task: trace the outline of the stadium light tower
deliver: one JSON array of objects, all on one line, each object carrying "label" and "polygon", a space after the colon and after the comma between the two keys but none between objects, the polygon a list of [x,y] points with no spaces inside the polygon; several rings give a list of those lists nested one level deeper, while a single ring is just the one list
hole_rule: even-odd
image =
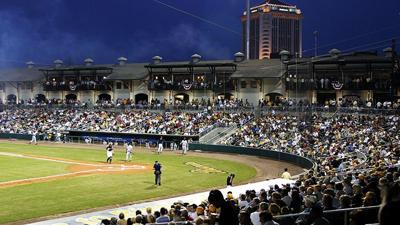
[{"label": "stadium light tower", "polygon": [[246,15],[247,19],[246,20],[246,59],[249,60],[250,58],[250,0],[246,0],[247,4]]},{"label": "stadium light tower", "polygon": [[316,29],[313,33],[314,37],[314,56],[315,58],[318,54],[318,37],[319,33]]}]

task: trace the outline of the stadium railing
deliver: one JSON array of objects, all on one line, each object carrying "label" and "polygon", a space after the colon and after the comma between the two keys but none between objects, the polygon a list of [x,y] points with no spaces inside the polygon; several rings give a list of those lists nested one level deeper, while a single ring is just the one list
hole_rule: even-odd
[{"label": "stadium railing", "polygon": [[[177,221],[175,222],[174,220],[173,224],[178,225],[184,225],[193,224],[195,223],[191,223],[188,221]],[[146,223],[146,225],[169,225],[172,223],[170,222],[166,223]]]},{"label": "stadium railing", "polygon": [[201,132],[199,134],[200,138],[201,137],[205,135],[211,131],[219,125],[216,124],[214,124],[206,128]]},{"label": "stadium railing", "polygon": [[[212,111],[239,112],[254,111],[267,112],[309,112],[332,113],[344,114],[348,113],[369,114],[385,115],[400,114],[400,108],[395,109],[393,108],[387,108],[349,107],[340,107],[332,106],[328,107],[311,105],[296,105],[288,106],[290,105],[272,106],[234,106],[230,105],[224,106],[215,105],[210,108]],[[171,104],[167,105],[162,104],[154,105],[150,105],[134,104],[130,105],[116,104],[85,104],[81,103],[79,104],[2,104],[3,110],[20,108],[21,109],[39,108],[58,109],[90,109],[112,111],[139,110],[170,111],[203,111],[209,109],[208,105],[195,105],[189,104],[175,105]]]},{"label": "stadium railing", "polygon": [[375,108],[357,107],[332,107],[310,106],[274,106],[272,107],[263,107],[259,108],[261,112],[268,112],[266,113],[275,112],[315,112],[326,113],[349,114],[354,113],[363,114],[369,114],[386,115],[399,114],[400,112],[400,108],[396,109],[379,109]]},{"label": "stadium railing", "polygon": [[[323,216],[329,221],[331,225],[346,225],[350,224],[351,214],[354,213],[361,213],[363,220],[363,224],[374,224],[378,222],[378,214],[380,206],[377,205],[375,206],[359,207],[342,209],[328,210],[323,211]],[[306,219],[309,215],[309,213],[299,213],[295,214],[278,215],[273,218],[277,221],[284,220],[288,220],[293,221],[293,224],[297,224],[301,221]]]},{"label": "stadium railing", "polygon": [[[351,214],[356,213],[360,213],[363,221],[362,224],[378,224],[378,219],[379,205],[375,206],[361,207],[341,209],[329,210],[323,211],[323,216],[329,221],[331,225],[347,225],[351,224]],[[297,213],[295,214],[290,214],[274,216],[273,220],[279,223],[281,221],[285,221],[285,224],[304,224],[309,216],[309,213]],[[188,224],[188,221],[178,221],[173,223],[177,225],[183,225]],[[146,225],[168,225],[171,223],[146,223]]]}]

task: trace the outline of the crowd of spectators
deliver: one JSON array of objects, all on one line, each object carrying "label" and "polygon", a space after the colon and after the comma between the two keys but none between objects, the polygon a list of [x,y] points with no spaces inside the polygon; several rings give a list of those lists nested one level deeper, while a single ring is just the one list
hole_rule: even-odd
[{"label": "crowd of spectators", "polygon": [[[188,224],[210,225],[219,224],[239,225],[294,224],[326,224],[335,225],[343,224],[346,218],[352,224],[374,224],[379,220],[382,225],[393,223],[400,206],[400,160],[400,134],[399,129],[400,117],[396,115],[390,116],[344,115],[325,117],[315,115],[304,121],[292,115],[269,114],[252,121],[245,125],[224,144],[232,145],[249,146],[293,153],[313,158],[316,163],[316,168],[302,175],[293,183],[289,182],[281,186],[276,185],[259,190],[249,190],[244,193],[235,193],[227,192],[225,200],[219,191],[215,190],[211,191],[209,199],[199,204],[177,202],[168,209],[164,208],[153,213],[151,208],[143,215],[139,210],[133,220],[139,224],[151,223],[176,224],[186,220]],[[346,217],[344,212],[331,212],[337,209],[350,210]],[[351,208],[378,206],[382,203],[380,213],[378,207],[359,209]],[[118,223],[116,217],[114,221]]]},{"label": "crowd of spectators", "polygon": [[[228,193],[226,199],[221,199],[221,194],[214,190],[208,200],[198,205],[186,203],[176,203],[168,209],[164,208],[154,212],[149,208],[146,213],[137,212],[137,216],[125,220],[124,215],[120,215],[120,220],[115,218],[105,223],[139,224],[161,222],[175,223],[185,221],[195,224],[213,224],[219,220],[219,225],[228,224],[254,225],[277,224],[343,224],[344,213],[324,214],[328,210],[374,206],[383,203],[380,221],[392,216],[391,212],[398,209],[400,202],[399,168],[400,164],[400,116],[396,114],[383,116],[355,114],[326,115],[318,114],[269,113],[255,118],[252,112],[222,112],[207,110],[196,112],[159,112],[146,110],[117,112],[100,110],[70,109],[48,109],[40,108],[16,109],[0,112],[0,132],[9,133],[28,133],[32,132],[45,133],[72,130],[165,134],[196,135],[213,126],[237,126],[238,130],[232,135],[221,142],[221,144],[266,149],[294,154],[311,158],[316,162],[316,168],[303,175],[293,184],[270,187],[260,190],[250,190],[245,193]],[[354,210],[350,215],[354,225],[377,222],[377,209],[370,210]],[[281,217],[291,213],[306,213],[299,216]],[[201,104],[210,102],[204,100]]]},{"label": "crowd of spectators", "polygon": [[[161,100],[157,98],[153,98],[148,101],[145,99],[140,99],[136,101],[133,99],[125,98],[119,98],[115,100],[112,100],[108,98],[99,99],[95,102],[87,101],[82,101],[74,99],[61,99],[53,98],[51,99],[22,99],[15,104],[8,103],[10,109],[12,106],[31,107],[29,106],[40,107],[57,107],[61,108],[72,107],[78,108],[82,107],[86,107],[110,109],[114,108],[131,109],[152,109],[156,110],[165,109],[175,109],[198,110],[209,109],[216,110],[220,110],[224,109],[229,110],[233,110],[250,109],[254,107],[247,99],[231,99],[217,98],[213,99],[207,98],[197,98],[187,102],[180,99],[165,99]],[[3,104],[0,100],[0,104],[3,105]]]},{"label": "crowd of spectators", "polygon": [[[209,197],[199,204],[176,202],[168,208],[162,208],[154,213],[152,208],[147,208],[145,214],[138,210],[132,218],[125,219],[125,214],[119,214],[119,219],[103,220],[103,224],[145,224],[150,223],[174,225],[178,224],[213,225],[291,225],[295,224],[302,225],[340,225],[345,224],[345,220],[354,225],[369,224],[376,224],[379,220],[381,225],[393,224],[396,214],[396,210],[400,210],[400,183],[399,178],[400,172],[397,167],[377,165],[367,172],[356,172],[339,175],[321,171],[308,173],[293,184],[276,185],[259,190],[248,190],[244,193],[237,193],[227,192],[225,199],[219,190],[210,191]],[[378,207],[372,207],[382,203],[380,213]],[[354,209],[357,207],[364,207],[364,209]],[[346,217],[344,210],[348,210]]]},{"label": "crowd of spectators", "polygon": [[[255,193],[249,204],[254,200],[257,209],[264,208],[260,202],[266,202],[269,212],[274,216],[291,213],[310,212],[316,211],[319,215],[324,210],[341,209],[355,207],[379,205],[382,201],[381,194],[385,188],[395,186],[397,193],[388,201],[399,200],[400,132],[400,115],[384,116],[374,116],[349,114],[325,117],[316,115],[306,119],[297,117],[290,114],[268,114],[254,120],[243,126],[222,144],[261,148],[291,153],[312,158],[316,162],[317,168],[297,181],[294,186],[276,187],[266,192]],[[352,215],[354,221],[358,220],[362,222],[352,224],[366,224],[362,221],[377,222],[377,210],[371,212],[367,210],[362,212],[355,211]],[[294,224],[297,218],[297,223],[312,224],[306,221],[314,220],[310,217],[286,218],[282,221],[276,220],[281,224]],[[343,214],[327,214],[330,224],[343,224]],[[247,199],[248,192],[239,198]],[[243,212],[246,216],[250,213]]]},{"label": "crowd of spectators", "polygon": [[296,78],[296,76],[289,75],[286,79],[286,87],[292,90],[296,89],[303,90],[317,89],[318,90],[336,90],[341,89],[356,90],[385,90],[390,88],[390,79],[382,77],[377,79],[373,79],[369,77],[365,77],[361,76],[357,77],[348,77],[345,81],[339,80],[336,76],[330,77],[321,77],[316,79],[308,78]]},{"label": "crowd of spectators", "polygon": [[[63,99],[51,98],[53,99],[46,99],[43,94],[42,98],[21,99],[17,102],[8,102],[6,108],[19,107],[39,107],[76,108],[114,109],[138,109],[161,110],[166,109],[189,110],[201,110],[205,109],[214,110],[248,110],[258,108],[262,110],[295,110],[293,109],[308,110],[313,109],[321,111],[332,110],[384,110],[400,110],[400,101],[375,101],[371,100],[363,101],[357,96],[346,96],[338,100],[334,99],[327,99],[322,103],[311,103],[305,100],[296,101],[296,99],[290,98],[284,98],[281,96],[274,96],[264,99],[259,99],[258,105],[254,105],[246,99],[233,98],[229,96],[223,97],[219,96],[215,98],[194,98],[189,101],[177,98],[173,99],[163,99],[153,98],[148,101],[146,96],[142,99],[118,98],[113,100],[110,95],[106,95],[94,102],[89,100],[85,101],[80,101],[75,98]],[[4,104],[0,100],[0,106]]]},{"label": "crowd of spectators", "polygon": [[222,143],[225,144],[248,147],[253,147],[264,148],[295,153],[305,155],[314,153],[311,152],[328,152],[337,151],[341,152],[346,151],[359,151],[366,152],[369,150],[384,150],[388,152],[399,143],[399,121],[400,119],[398,115],[385,116],[344,114],[334,116],[310,115],[306,115],[302,118],[293,114],[273,113],[269,113],[254,120],[241,127],[236,133]]},{"label": "crowd of spectators", "polygon": [[178,91],[199,90],[205,90],[216,89],[214,90],[222,89],[226,89],[230,90],[234,87],[234,83],[230,80],[225,81],[222,77],[217,81],[207,81],[204,76],[197,76],[192,82],[192,79],[187,77],[188,78],[175,78],[174,80],[166,78],[167,77],[156,76],[154,80],[149,80],[149,89],[154,90],[174,90]]},{"label": "crowd of spectators", "polygon": [[342,108],[365,109],[379,109],[383,110],[388,109],[399,109],[400,103],[399,101],[378,101],[374,102],[373,100],[362,101],[358,96],[347,96],[338,100],[334,99],[326,99],[323,103],[317,104],[319,103],[310,104],[309,102],[302,100],[296,101],[296,99],[289,98],[289,99],[277,96],[273,99],[260,99],[258,103],[258,107],[262,109],[263,108],[280,107],[294,107],[311,108],[311,107],[318,108]]},{"label": "crowd of spectators", "polygon": [[69,90],[73,91],[80,90],[111,90],[111,85],[106,83],[102,80],[95,80],[89,79],[78,81],[75,80],[65,81],[64,80],[60,81],[54,79],[52,80],[46,81],[43,86],[45,90],[49,91],[50,90],[54,91]]},{"label": "crowd of spectators", "polygon": [[191,135],[196,135],[213,126],[234,126],[243,122],[244,119],[252,117],[252,113],[247,113],[231,112],[233,113],[204,111],[194,112],[154,112],[146,110],[133,111],[129,110],[121,112],[78,109],[55,109],[31,108],[29,109],[20,109],[6,110],[0,113],[0,132],[7,133],[29,134],[35,132],[39,134],[43,134],[73,130],[84,131],[118,132],[137,133],[160,134]]},{"label": "crowd of spectators", "polygon": [[[7,104],[10,106],[20,106],[25,107],[23,106],[30,107],[36,107],[55,106],[69,106],[84,107],[88,106],[89,102],[82,102],[78,100],[74,99],[60,99],[56,98],[46,99],[35,99],[29,98],[31,99],[22,99],[16,104]],[[0,105],[5,105],[1,102],[0,100]],[[12,108],[14,107],[9,107]]]},{"label": "crowd of spectators", "polygon": [[[293,183],[289,182],[281,186],[276,185],[259,190],[249,190],[244,193],[226,193],[226,199],[221,199],[222,194],[215,190],[211,191],[208,199],[199,204],[177,202],[169,208],[163,208],[159,211],[154,212],[149,208],[144,215],[139,211],[126,224],[143,224],[147,223],[180,224],[185,221],[189,224],[211,225],[218,224],[240,225],[291,224],[343,224],[346,218],[354,225],[377,223],[379,219],[380,224],[393,224],[395,213],[400,207],[400,128],[400,115],[382,116],[358,115],[352,114],[327,116],[317,115],[307,115],[302,118],[290,114],[267,114],[241,125],[238,131],[226,140],[222,144],[261,148],[291,153],[312,158],[316,163],[316,168],[302,175]],[[344,212],[331,212],[337,209],[350,209],[350,213],[345,216]],[[351,208],[377,206],[382,203],[380,213],[378,208],[351,209]],[[116,224],[119,220],[114,218]]]},{"label": "crowd of spectators", "polygon": [[117,99],[115,103],[111,101],[101,102],[97,102],[97,106],[116,107],[123,107],[153,109],[160,109],[173,108],[177,109],[198,110],[202,110],[206,109],[213,110],[220,110],[224,109],[228,110],[235,109],[248,109],[253,107],[247,100],[239,99],[226,99],[218,98],[214,100],[209,98],[207,99],[203,98],[199,99],[193,99],[189,102],[185,102],[181,99],[169,100],[167,99],[161,100],[157,98],[153,98],[148,103],[146,100],[142,100],[135,103],[132,99]]}]

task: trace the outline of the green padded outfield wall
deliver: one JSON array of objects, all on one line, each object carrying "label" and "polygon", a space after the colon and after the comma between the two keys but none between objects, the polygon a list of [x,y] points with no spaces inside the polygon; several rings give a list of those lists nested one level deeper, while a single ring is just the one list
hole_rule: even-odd
[{"label": "green padded outfield wall", "polygon": [[[26,134],[22,134],[6,133],[0,133],[0,138],[5,139],[11,139],[26,140],[30,140],[32,139],[32,135]],[[43,140],[42,135],[37,135],[37,140]]]},{"label": "green padded outfield wall", "polygon": [[311,169],[314,165],[313,161],[307,158],[292,154],[288,153],[281,152],[261,149],[241,147],[234,146],[218,145],[214,145],[195,143],[191,143],[189,147],[190,150],[198,150],[212,152],[226,153],[247,155],[264,157],[286,162],[291,163],[297,165],[306,169]]}]

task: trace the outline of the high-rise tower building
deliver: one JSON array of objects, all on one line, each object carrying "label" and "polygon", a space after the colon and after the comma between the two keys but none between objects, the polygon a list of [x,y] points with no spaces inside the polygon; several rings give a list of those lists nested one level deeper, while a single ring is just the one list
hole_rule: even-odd
[{"label": "high-rise tower building", "polygon": [[[287,4],[277,0],[267,0],[262,4],[250,8],[250,59],[257,59],[274,58],[279,57],[279,52],[282,50],[287,50],[293,55],[298,54],[301,58],[302,48],[302,11],[295,6]],[[243,26],[243,51],[247,53],[246,46],[246,10],[241,17],[241,19]]]}]

